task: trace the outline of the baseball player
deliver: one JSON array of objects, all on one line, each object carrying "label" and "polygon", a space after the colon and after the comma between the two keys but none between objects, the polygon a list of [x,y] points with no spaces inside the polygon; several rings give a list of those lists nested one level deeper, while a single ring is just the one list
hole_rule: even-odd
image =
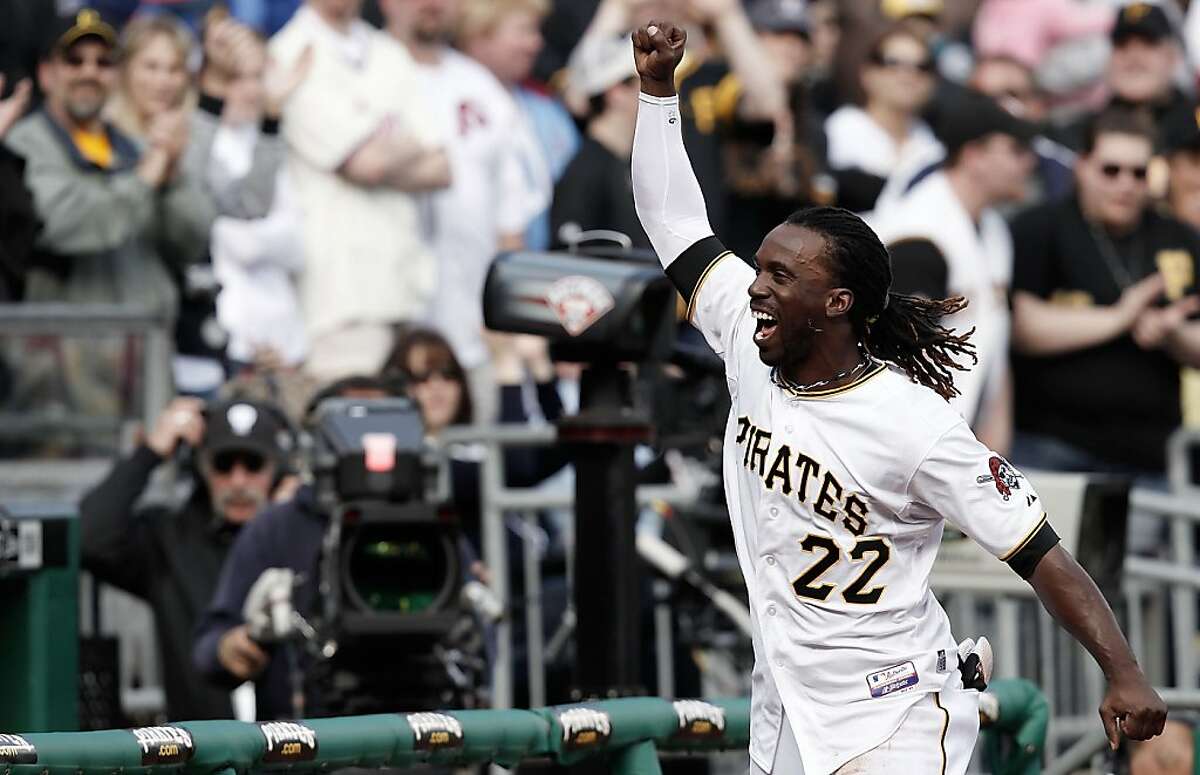
[{"label": "baseball player", "polygon": [[737,553],[746,582],[753,624],[751,763],[754,773],[960,775],[966,771],[978,730],[978,691],[964,687],[956,642],[927,581],[946,522],[967,534],[1026,578],[1051,614],[1092,653],[1109,681],[1099,713],[1113,747],[1122,735],[1144,740],[1161,732],[1167,709],[1144,677],[1110,610],[1089,576],[1061,546],[1030,483],[1002,457],[982,446],[947,401],[954,394],[953,371],[974,352],[967,335],[947,331],[939,320],[963,307],[963,299],[931,300],[889,293],[891,271],[888,251],[862,220],[842,209],[818,208],[797,212],[765,237],[752,268],[724,249],[709,226],[702,195],[683,146],[674,72],[683,55],[686,34],[672,23],[655,22],[632,35],[641,91],[633,154],[634,195],[639,217],[665,268],[687,303],[689,317],[724,361],[733,404],[725,434],[724,481]]}]

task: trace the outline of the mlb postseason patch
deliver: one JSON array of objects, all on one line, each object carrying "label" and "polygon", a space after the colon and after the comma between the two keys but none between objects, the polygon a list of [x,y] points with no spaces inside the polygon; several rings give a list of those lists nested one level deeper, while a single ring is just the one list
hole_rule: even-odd
[{"label": "mlb postseason patch", "polygon": [[726,724],[724,709],[705,702],[696,700],[680,700],[672,703],[677,716],[678,728],[673,737],[679,739],[698,740],[719,739],[723,736]]},{"label": "mlb postseason patch", "polygon": [[866,680],[871,696],[875,698],[880,698],[916,685],[920,681],[913,662],[905,662],[898,665],[867,675]]},{"label": "mlb postseason patch", "polygon": [[143,766],[183,764],[190,761],[195,751],[194,742],[189,732],[182,728],[169,726],[135,728],[130,730],[141,750],[141,761]]},{"label": "mlb postseason patch", "polygon": [[313,760],[317,756],[318,744],[315,731],[304,725],[293,722],[261,722],[258,726],[266,741],[266,748],[261,761],[265,763],[288,763]]},{"label": "mlb postseason patch", "polygon": [[558,720],[562,730],[564,750],[571,751],[592,748],[601,745],[611,737],[611,720],[606,712],[585,708],[572,708],[559,713]]},{"label": "mlb postseason patch", "polygon": [[0,734],[0,763],[7,764],[37,764],[37,749],[22,736],[13,734]]},{"label": "mlb postseason patch", "polygon": [[414,736],[414,750],[429,752],[462,748],[464,743],[464,733],[461,723],[452,716],[439,713],[412,713],[405,716]]}]

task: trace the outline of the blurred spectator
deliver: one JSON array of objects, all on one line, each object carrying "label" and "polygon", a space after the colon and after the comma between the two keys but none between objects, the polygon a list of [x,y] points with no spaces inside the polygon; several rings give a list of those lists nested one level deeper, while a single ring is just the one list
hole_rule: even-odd
[{"label": "blurred spectator", "polygon": [[[270,568],[289,568],[297,574],[297,584],[292,596],[293,608],[302,615],[311,616],[317,604],[317,591],[321,576],[319,564],[328,517],[320,511],[312,485],[303,485],[289,499],[276,501],[238,533],[217,573],[199,615],[189,647],[196,680],[208,682],[209,690],[231,690],[248,679],[255,682],[256,719],[260,721],[301,717],[314,698],[295,694],[292,671],[308,668],[309,652],[290,641],[268,644],[253,641],[243,617],[243,608],[251,586]],[[336,397],[374,399],[394,395],[385,381],[352,374],[325,387],[309,407],[313,409],[325,398]]]},{"label": "blurred spectator", "polygon": [[855,211],[870,211],[891,175],[913,173],[941,157],[945,150],[919,115],[933,93],[935,66],[927,46],[918,36],[904,27],[891,27],[875,40],[860,71],[860,81],[865,97],[863,105],[844,105],[829,116],[824,126],[828,145],[828,164],[837,182],[838,205]]},{"label": "blurred spectator", "polygon": [[[552,185],[560,180],[567,165],[579,149],[580,136],[570,115],[558,100],[528,85],[534,63],[544,44],[539,27],[549,10],[549,0],[466,0],[458,32],[458,45],[468,55],[488,68],[513,97],[524,120],[532,129],[537,157],[522,159],[531,181]],[[546,250],[552,242],[549,203],[552,192],[545,191],[547,206],[533,221],[524,236],[525,247],[534,250]]]},{"label": "blurred spectator", "polygon": [[575,241],[578,232],[614,231],[628,238],[633,248],[651,249],[634,209],[630,161],[637,113],[639,88],[629,40],[623,35],[602,40],[593,40],[575,52],[570,75],[572,87],[588,97],[587,133],[579,152],[570,163],[555,189],[551,215],[553,241],[557,245]]},{"label": "blurred spectator", "polygon": [[1164,135],[1169,169],[1168,186],[1166,203],[1173,216],[1200,231],[1200,115],[1187,116],[1178,114],[1173,121],[1161,129]]},{"label": "blurred spectator", "polygon": [[[710,221],[717,235],[724,237],[729,227],[728,192],[725,175],[721,133],[737,115],[785,123],[788,119],[786,92],[775,68],[763,67],[758,41],[740,0],[603,0],[577,50],[594,41],[628,33],[647,19],[672,19],[688,28],[687,60],[676,73],[685,142],[696,174],[704,192]],[[569,106],[575,113],[583,113],[588,99],[569,87],[565,94]]]},{"label": "blurred spectator", "polygon": [[187,126],[195,101],[195,94],[191,86],[188,62],[195,41],[186,28],[170,16],[144,15],[132,19],[121,32],[119,69],[116,85],[105,109],[104,117],[128,136],[143,142],[148,137],[155,122],[166,122],[165,116],[170,116],[172,129],[182,134],[181,143],[187,144]]},{"label": "blurred spectator", "polygon": [[1098,115],[1088,132],[1076,169],[1077,195],[1029,210],[1014,220],[1013,340],[1020,357],[1015,360],[1017,433],[1013,461],[1035,468],[1080,471],[1111,471],[1150,475],[1163,480],[1167,437],[1181,422],[1180,365],[1200,365],[1200,324],[1188,320],[1200,307],[1195,284],[1200,238],[1190,227],[1157,212],[1151,204],[1146,180],[1156,132],[1144,114],[1115,109]]},{"label": "blurred spectator", "polygon": [[825,173],[826,142],[823,127],[824,119],[814,107],[810,92],[814,50],[804,0],[756,0],[747,10],[768,64],[774,67],[788,94],[788,121],[781,125],[773,121],[736,116],[725,130],[725,166],[731,192],[731,206],[738,216],[729,222],[727,244],[737,255],[754,255],[764,235],[800,206],[819,203],[830,204],[835,194],[833,179]]},{"label": "blurred spectator", "polygon": [[[1047,112],[1046,97],[1039,90],[1032,71],[1018,59],[1001,56],[980,58],[976,63],[969,82],[970,87],[992,98],[1010,113],[1041,128],[1045,127]],[[1075,153],[1043,134],[1033,138],[1032,147],[1037,157],[1033,186],[1023,201],[1031,203],[1060,198],[1073,188]]]},{"label": "blurred spectator", "polygon": [[405,45],[416,62],[431,121],[445,139],[452,177],[450,187],[431,196],[431,243],[438,262],[438,282],[426,319],[449,339],[469,374],[477,422],[488,423],[495,417],[494,383],[489,375],[487,346],[484,341],[482,293],[488,267],[498,251],[520,248],[527,225],[547,206],[548,182],[532,181],[521,161],[533,141],[511,95],[485,67],[447,45],[457,22],[456,0],[385,0],[381,4],[388,33]]},{"label": "blurred spectator", "polygon": [[[11,94],[0,102],[0,236],[0,302],[19,301],[23,294],[25,277],[34,248],[39,226],[32,196],[25,183],[25,161],[2,143],[8,132],[24,113],[30,100],[32,85],[30,80],[24,79],[16,84]],[[0,93],[4,92],[5,78],[0,74]]]},{"label": "blurred spectator", "polygon": [[206,183],[217,209],[210,250],[215,281],[220,287],[215,310],[222,331],[228,333],[227,356],[235,364],[249,364],[269,349],[285,366],[299,366],[307,352],[303,319],[294,277],[303,269],[303,247],[299,238],[301,219],[294,197],[281,170],[285,149],[277,129],[283,104],[308,74],[313,54],[299,56],[290,70],[276,70],[268,80],[266,48],[255,32],[221,13],[210,13],[204,32],[205,61],[200,74],[200,100],[192,125],[193,139],[184,162]]},{"label": "blurred spectator", "polygon": [[[82,565],[99,579],[146,600],[154,611],[170,719],[231,718],[229,694],[206,686],[190,667],[193,628],[213,593],[222,565],[237,532],[268,503],[273,489],[280,486],[285,470],[286,428],[274,406],[238,401],[205,407],[197,399],[178,398],[168,406],[144,440],[130,456],[118,462],[104,480],[84,496],[80,506]],[[179,455],[187,447],[193,454],[195,485],[191,496],[181,506],[137,506],[154,470],[166,460]]]},{"label": "blurred spectator", "polygon": [[[1178,118],[1175,114],[1192,114],[1195,102],[1175,85],[1175,81],[1182,59],[1179,37],[1163,7],[1145,2],[1133,2],[1122,7],[1113,26],[1111,36],[1113,46],[1106,77],[1111,96],[1108,106],[1144,111],[1160,127]],[[1065,129],[1063,141],[1075,148],[1080,147],[1094,113],[1080,118]]]},{"label": "blurred spectator", "polygon": [[1006,300],[1012,273],[1013,249],[1009,228],[995,206],[1022,198],[1035,159],[1029,147],[1035,127],[1016,118],[984,95],[974,95],[953,114],[945,116],[942,134],[948,150],[944,168],[925,177],[891,207],[877,210],[872,224],[893,255],[893,291],[935,298],[963,295],[969,303],[966,309],[947,319],[946,326],[961,330],[972,329],[977,361],[974,367],[956,376],[955,385],[961,393],[950,403],[961,413],[984,444],[1003,453],[1010,448],[1012,429],[1012,394],[1008,360],[1010,323]]},{"label": "blurred spectator", "polygon": [[38,71],[47,99],[42,109],[16,124],[6,138],[7,145],[26,160],[26,181],[32,191],[44,227],[38,241],[38,267],[31,272],[25,297],[30,300],[127,303],[174,314],[178,295],[170,269],[195,257],[197,246],[205,243],[210,221],[202,192],[178,168],[188,134],[181,113],[171,112],[152,120],[143,152],[132,138],[101,119],[101,111],[114,84],[116,32],[94,12],[86,9],[64,24]]},{"label": "blurred spectator", "polygon": [[[117,128],[141,145],[146,145],[152,125],[165,126],[185,149],[175,167],[197,194],[193,199],[197,219],[209,225],[216,214],[215,202],[194,142],[196,135],[196,98],[187,65],[196,41],[181,21],[168,14],[144,15],[135,16],[121,33],[121,55],[116,88],[104,112]],[[179,391],[204,396],[219,386],[225,375],[219,361],[226,337],[215,324],[206,238],[195,245],[185,266],[174,267],[173,278],[180,291],[179,313],[175,328],[176,355],[173,374]]]},{"label": "blurred spectator", "polygon": [[270,54],[282,72],[293,72],[302,57],[313,57],[308,75],[282,106],[282,132],[288,148],[287,169],[302,217],[300,235],[305,254],[299,285],[309,349],[305,368],[321,381],[380,368],[394,342],[394,325],[419,318],[433,297],[438,268],[421,238],[416,192],[442,188],[450,181],[449,165],[419,83],[419,73],[405,48],[359,19],[361,0],[308,0],[270,43]]},{"label": "blurred spectator", "polygon": [[972,29],[972,37],[977,57],[1011,59],[1032,71],[1038,67],[1047,53],[1055,46],[1068,40],[1108,33],[1113,23],[1114,11],[1103,3],[1088,3],[1077,0],[984,0],[974,18]]},{"label": "blurred spectator", "polygon": [[[419,405],[428,439],[437,439],[443,430],[452,425],[468,425],[474,420],[471,396],[467,388],[465,371],[445,338],[430,329],[415,329],[402,338],[388,360],[385,375],[403,380],[409,396]],[[562,414],[553,366],[549,358],[546,341],[537,337],[492,334],[489,339],[493,354],[501,423],[528,423],[530,418],[525,408],[522,387],[528,378],[535,384],[538,406],[544,419],[553,424]],[[473,445],[456,445],[448,451],[451,459],[451,497],[465,533],[478,553],[481,549],[480,450]],[[504,467],[506,486],[529,487],[549,477],[567,462],[560,448],[514,447],[505,450]]]},{"label": "blurred spectator", "polygon": [[946,34],[945,30],[953,27],[952,20],[947,18],[947,10],[945,0],[882,0],[881,5],[884,16],[891,21],[900,23],[917,34],[928,46],[931,59],[936,65],[935,71],[943,78],[955,83],[962,83],[965,79],[971,63],[971,50],[962,42],[954,37]]}]

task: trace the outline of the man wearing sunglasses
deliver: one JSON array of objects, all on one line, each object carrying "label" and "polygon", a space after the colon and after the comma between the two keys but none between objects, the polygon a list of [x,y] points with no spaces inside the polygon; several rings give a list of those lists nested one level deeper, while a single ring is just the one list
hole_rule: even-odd
[{"label": "man wearing sunglasses", "polygon": [[[230,718],[229,693],[209,686],[190,667],[193,627],[213,595],[223,563],[241,526],[253,519],[268,502],[281,477],[290,437],[280,411],[271,405],[248,401],[233,401],[206,407],[196,399],[178,398],[167,407],[141,445],[130,456],[117,463],[106,478],[85,496],[80,506],[82,565],[97,577],[147,601],[154,611],[170,719]],[[136,505],[146,491],[153,471],[164,461],[175,457],[183,448],[190,448],[195,480],[192,495],[177,507]]]},{"label": "man wearing sunglasses", "polygon": [[1117,472],[1162,479],[1166,468],[1166,439],[1181,422],[1181,366],[1200,366],[1200,323],[1192,320],[1200,308],[1195,282],[1200,240],[1190,227],[1153,209],[1147,177],[1157,131],[1145,115],[1116,109],[1101,113],[1092,124],[1076,166],[1076,194],[1032,209],[1015,219],[1013,226],[1015,257],[1013,308],[1017,433],[1013,457],[1017,464],[1059,470]]},{"label": "man wearing sunglasses", "polygon": [[178,303],[172,265],[202,259],[212,219],[212,205],[199,183],[180,170],[186,139],[167,132],[152,132],[143,148],[102,119],[102,111],[117,80],[117,33],[95,10],[84,8],[52,30],[38,72],[38,82],[45,95],[44,106],[15,125],[3,141],[26,161],[25,180],[34,197],[37,214],[43,225],[37,244],[38,254],[26,288],[26,300],[125,303],[174,314]]}]

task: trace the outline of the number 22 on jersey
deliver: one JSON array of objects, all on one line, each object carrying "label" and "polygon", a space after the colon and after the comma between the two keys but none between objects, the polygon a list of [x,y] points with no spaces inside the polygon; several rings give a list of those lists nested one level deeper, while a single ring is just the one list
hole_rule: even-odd
[{"label": "number 22 on jersey", "polygon": [[[859,538],[846,555],[846,561],[863,566],[858,575],[848,584],[843,587],[840,594],[848,604],[869,605],[877,603],[886,589],[883,585],[867,588],[873,577],[887,564],[891,556],[891,547],[888,541],[881,537]],[[836,588],[836,584],[819,582],[821,578],[839,562],[843,561],[842,550],[832,538],[811,532],[800,541],[801,550],[817,555],[815,561],[793,581],[792,586],[796,595],[802,598],[817,601],[826,601]]]}]

